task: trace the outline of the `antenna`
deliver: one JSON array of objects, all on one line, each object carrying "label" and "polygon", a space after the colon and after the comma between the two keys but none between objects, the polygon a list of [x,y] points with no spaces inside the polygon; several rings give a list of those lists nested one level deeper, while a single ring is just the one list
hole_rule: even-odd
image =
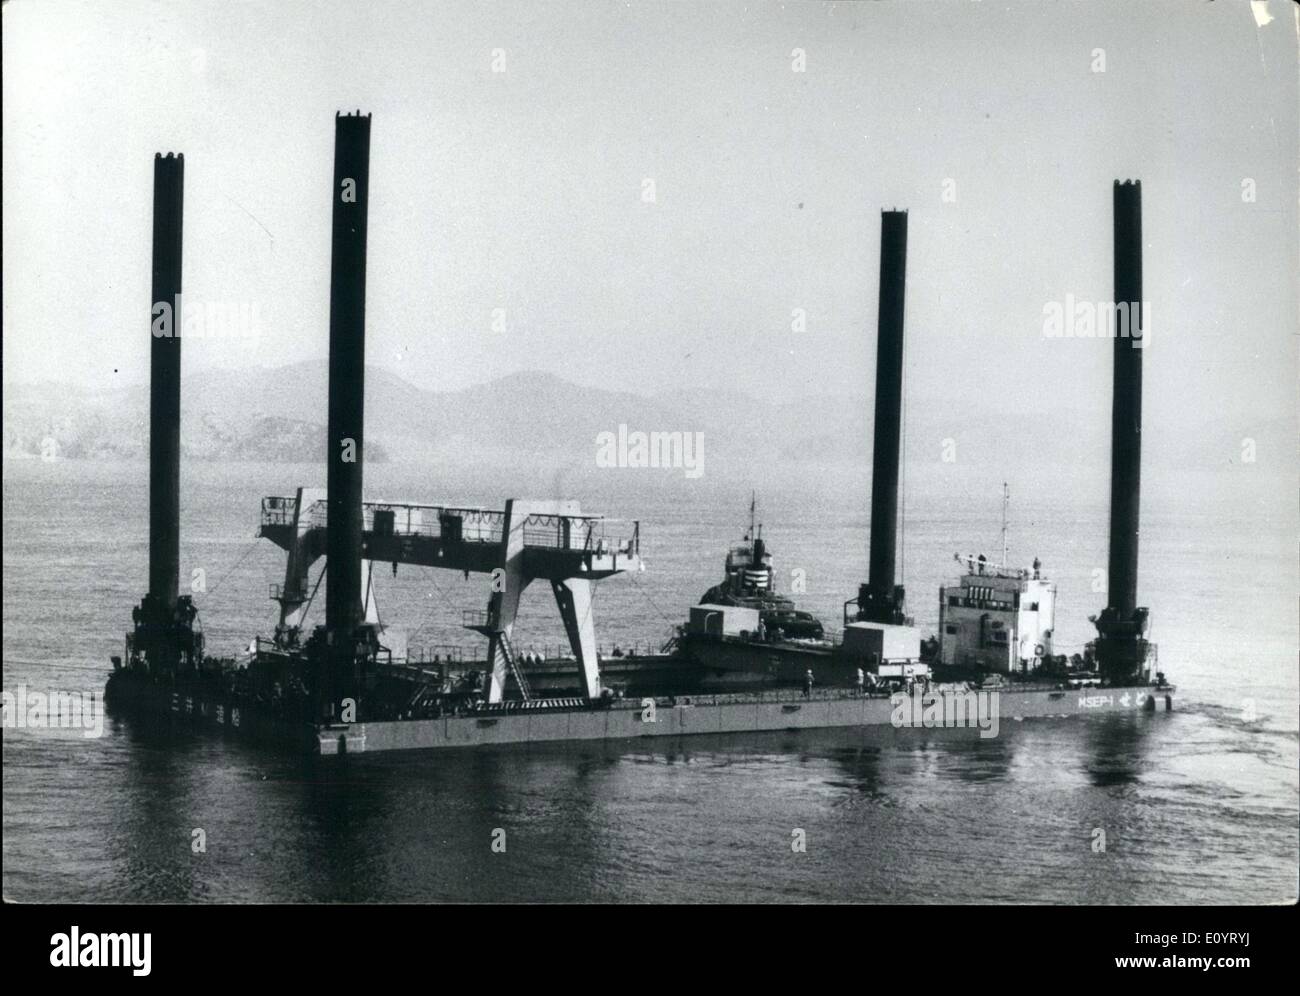
[{"label": "antenna", "polygon": [[1008,517],[1009,491],[1007,483],[1003,482],[1003,487],[1002,510],[1002,567],[1007,567],[1008,549]]}]

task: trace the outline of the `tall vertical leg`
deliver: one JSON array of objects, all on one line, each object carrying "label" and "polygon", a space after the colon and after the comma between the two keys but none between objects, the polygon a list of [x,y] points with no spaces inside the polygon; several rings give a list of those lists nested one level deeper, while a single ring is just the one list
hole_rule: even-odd
[{"label": "tall vertical leg", "polygon": [[344,698],[359,699],[363,660],[358,656],[356,632],[364,616],[360,571],[363,549],[363,491],[366,264],[369,161],[371,118],[360,115],[336,115],[332,215],[327,432],[327,483],[328,500],[325,623],[329,648],[317,694],[323,716],[331,715],[337,703]]},{"label": "tall vertical leg", "polygon": [[593,581],[585,578],[570,578],[563,581],[552,581],[552,586],[573,653],[579,664],[583,677],[585,692],[588,699],[598,699],[601,692],[599,669],[597,660],[592,602]]},{"label": "tall vertical leg", "polygon": [[[154,164],[152,282],[150,364],[149,593],[169,618],[177,606],[179,567],[179,481],[180,453],[181,329],[183,322],[181,299],[184,155],[156,154]],[[170,327],[155,321],[167,313],[172,315]]]}]

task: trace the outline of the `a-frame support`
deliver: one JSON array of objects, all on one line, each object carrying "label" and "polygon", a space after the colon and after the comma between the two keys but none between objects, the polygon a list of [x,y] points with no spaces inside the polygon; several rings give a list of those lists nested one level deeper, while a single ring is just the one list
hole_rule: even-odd
[{"label": "a-frame support", "polygon": [[588,699],[597,699],[601,693],[601,687],[596,648],[594,620],[592,612],[593,581],[585,578],[569,578],[562,581],[551,581],[552,588],[561,614],[572,651],[578,663],[583,677],[585,694]]}]

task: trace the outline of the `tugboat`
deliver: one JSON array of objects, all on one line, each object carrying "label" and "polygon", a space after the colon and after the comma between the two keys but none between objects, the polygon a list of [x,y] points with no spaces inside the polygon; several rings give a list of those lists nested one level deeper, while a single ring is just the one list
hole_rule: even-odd
[{"label": "tugboat", "polygon": [[762,537],[762,524],[755,525],[756,495],[751,497],[750,525],[742,543],[732,546],[727,555],[725,566],[726,576],[723,582],[709,589],[701,599],[699,606],[716,606],[745,608],[757,610],[759,635],[772,634],[778,638],[822,640],[824,636],[823,625],[813,614],[796,608],[793,601],[775,592],[772,557]]},{"label": "tugboat", "polygon": [[819,682],[830,681],[833,668],[837,684],[849,684],[853,671],[840,666],[820,620],[810,612],[798,609],[792,599],[776,592],[772,555],[762,537],[762,526],[756,522],[756,496],[751,496],[750,525],[741,543],[731,546],[726,556],[724,581],[707,590],[697,605],[691,607],[687,622],[677,628],[673,650],[698,668],[700,688],[713,690],[771,687],[798,687],[811,669]]}]

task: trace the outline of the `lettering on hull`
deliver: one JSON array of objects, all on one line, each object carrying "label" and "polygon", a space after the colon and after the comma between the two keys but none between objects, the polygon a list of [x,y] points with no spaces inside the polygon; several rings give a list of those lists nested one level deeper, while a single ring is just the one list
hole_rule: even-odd
[{"label": "lettering on hull", "polygon": [[1118,696],[1112,695],[1098,695],[1080,696],[1078,700],[1078,707],[1082,709],[1112,708],[1116,706],[1123,708],[1131,708],[1136,707],[1141,708],[1145,701],[1144,695],[1132,695],[1127,691]]}]

